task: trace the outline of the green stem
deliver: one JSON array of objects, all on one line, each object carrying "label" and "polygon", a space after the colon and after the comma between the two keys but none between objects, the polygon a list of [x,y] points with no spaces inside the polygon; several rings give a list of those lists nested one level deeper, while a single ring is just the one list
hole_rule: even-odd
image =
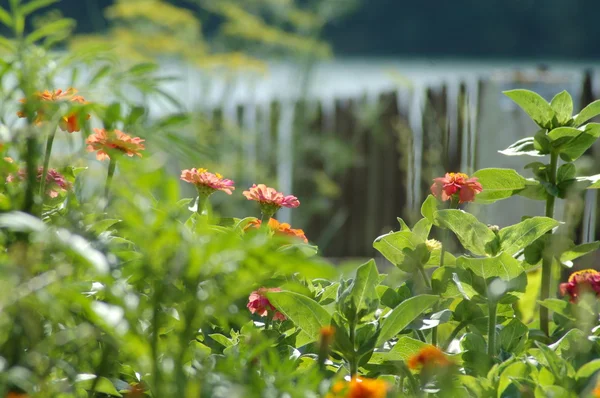
[{"label": "green stem", "polygon": [[494,357],[496,352],[495,346],[496,344],[496,332],[497,310],[497,302],[489,302],[488,329],[488,354],[490,357]]},{"label": "green stem", "polygon": [[443,267],[444,265],[444,260],[448,238],[448,229],[444,228],[442,232],[441,243],[440,241],[441,245],[440,262],[439,267]]},{"label": "green stem", "polygon": [[199,195],[198,200],[197,208],[196,211],[198,215],[202,215],[203,210],[204,211],[207,201],[208,197],[207,197],[203,195]]},{"label": "green stem", "polygon": [[51,155],[54,138],[55,138],[56,130],[55,130],[50,133],[47,140],[44,160],[41,180],[40,185],[40,195],[42,198],[42,205],[45,197],[45,190],[47,182],[46,180],[49,168],[49,164]]},{"label": "green stem", "polygon": [[350,373],[351,377],[354,377],[358,372],[358,364],[356,358],[356,350],[355,346],[356,340],[356,321],[354,320],[350,322],[349,333],[349,337],[352,349],[351,357],[349,361]]},{"label": "green stem", "polygon": [[108,203],[110,188],[114,174],[116,167],[116,159],[113,158],[115,157],[112,157],[109,164],[106,182],[105,189],[105,197]]},{"label": "green stem", "polygon": [[446,341],[443,346],[443,350],[445,351],[447,350],[449,346],[456,337],[461,330],[466,326],[463,322],[460,322],[451,333],[447,340]]},{"label": "green stem", "polygon": [[33,214],[33,210],[35,202],[34,197],[34,188],[36,184],[37,172],[37,143],[36,139],[33,135],[26,138],[26,146],[27,150],[26,155],[26,180],[27,182],[23,207],[23,211],[27,213]]},{"label": "green stem", "polygon": [[421,330],[416,329],[415,332],[419,339],[420,340],[425,343],[427,342],[426,338],[424,334]]},{"label": "green stem", "polygon": [[[544,254],[542,262],[541,301],[543,301],[549,298],[552,284],[552,255]],[[540,329],[548,336],[549,334],[549,310],[545,307],[540,307]],[[558,153],[552,152],[551,155],[549,183],[555,186],[556,182],[558,157]],[[553,218],[554,214],[555,196],[549,194],[546,200],[546,206],[545,213],[546,217]],[[552,230],[547,233],[552,235]]]},{"label": "green stem", "polygon": [[424,269],[423,265],[419,264],[418,267],[417,267],[427,289],[431,289],[431,283]]},{"label": "green stem", "polygon": [[432,345],[437,347],[438,334],[438,330],[437,326],[432,329],[431,342]]}]

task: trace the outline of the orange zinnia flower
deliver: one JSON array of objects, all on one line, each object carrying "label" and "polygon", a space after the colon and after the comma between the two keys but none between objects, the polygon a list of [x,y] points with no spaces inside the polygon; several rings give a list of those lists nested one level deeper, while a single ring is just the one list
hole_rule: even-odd
[{"label": "orange zinnia flower", "polygon": [[476,177],[470,178],[465,173],[446,173],[444,177],[436,178],[434,179],[434,183],[431,187],[432,194],[441,201],[446,201],[450,199],[455,195],[458,195],[459,203],[470,202],[475,201],[475,195],[484,190]]},{"label": "orange zinnia flower", "polygon": [[247,307],[252,314],[256,314],[262,317],[268,316],[269,312],[273,313],[273,320],[279,320],[283,321],[287,318],[281,313],[273,306],[265,295],[265,293],[270,292],[278,292],[282,290],[279,288],[265,288],[263,287],[251,293],[249,297],[249,301]]},{"label": "orange zinnia flower", "polygon": [[569,294],[571,302],[576,302],[578,298],[583,291],[587,291],[595,293],[597,296],[600,295],[600,272],[593,269],[587,269],[575,272],[574,272],[569,276],[568,282],[560,284],[560,291],[563,296]]},{"label": "orange zinnia flower", "polygon": [[233,190],[235,190],[234,181],[228,179],[224,179],[223,176],[218,173],[211,173],[206,170],[208,169],[201,168],[199,169],[193,168],[191,169],[182,170],[180,179],[196,186],[200,195],[207,197],[218,190],[219,190],[231,195]]},{"label": "orange zinnia flower", "polygon": [[[66,191],[70,188],[70,184],[61,173],[54,169],[48,169],[46,177],[46,194],[53,198],[58,197],[59,193],[58,191]],[[13,182],[17,179],[22,181],[26,179],[27,177],[26,169],[22,169],[18,171],[16,178],[14,175],[9,175],[6,180],[7,183]],[[43,174],[43,167],[38,167],[37,181],[41,182]]]},{"label": "orange zinnia flower", "polygon": [[386,398],[389,387],[385,381],[375,379],[361,378],[353,377],[349,382],[345,381],[338,381],[332,388],[331,393],[327,394],[326,398]]},{"label": "orange zinnia flower", "polygon": [[143,143],[145,140],[138,137],[132,137],[118,130],[107,132],[103,129],[94,128],[94,133],[87,138],[86,143],[88,152],[92,152],[97,151],[97,159],[100,161],[110,158],[109,154],[124,154],[130,157],[137,156],[142,157],[140,152],[146,148]]},{"label": "orange zinnia flower", "polygon": [[[70,88],[64,92],[62,89],[58,89],[51,92],[47,90],[41,93],[36,93],[35,95],[40,102],[56,102],[67,101],[80,104],[85,104],[88,102],[81,96],[75,95],[77,91],[73,88]],[[77,113],[72,113],[62,117],[59,123],[59,127],[64,131],[68,131],[70,133],[80,131],[81,127],[79,124],[79,118]],[[38,109],[35,121],[36,125],[42,122],[46,119],[45,113],[43,109]],[[21,118],[26,116],[24,112],[20,111],[16,113]],[[25,103],[27,99],[21,99],[20,102]],[[89,113],[86,118],[87,119],[91,118],[90,117]]]},{"label": "orange zinnia flower", "polygon": [[422,348],[418,353],[412,356],[408,360],[408,368],[415,370],[422,367],[444,367],[453,364],[440,349],[431,345],[427,345]]},{"label": "orange zinnia flower", "polygon": [[274,189],[263,184],[254,185],[248,190],[243,192],[243,195],[249,200],[253,200],[258,202],[261,208],[261,211],[264,216],[269,217],[273,216],[281,207],[292,208],[299,207],[300,203],[296,197],[292,195],[285,196],[284,194],[279,192]]},{"label": "orange zinnia flower", "polygon": [[[275,233],[279,235],[285,236],[289,236],[301,239],[305,243],[309,243],[302,229],[292,229],[290,224],[285,223],[281,223],[277,220],[273,218],[269,218],[268,227]],[[254,229],[258,229],[262,224],[262,220],[254,220],[247,225],[243,230]]]},{"label": "orange zinnia flower", "polygon": [[29,396],[29,395],[25,393],[13,392],[12,391],[7,394],[6,398],[28,398]]}]

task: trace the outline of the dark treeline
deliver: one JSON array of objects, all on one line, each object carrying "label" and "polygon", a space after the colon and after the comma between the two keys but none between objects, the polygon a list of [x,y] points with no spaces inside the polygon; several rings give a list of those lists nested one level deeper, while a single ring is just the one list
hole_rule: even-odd
[{"label": "dark treeline", "polygon": [[[327,27],[324,33],[338,55],[400,56],[404,55],[423,56],[514,57],[575,58],[600,58],[600,24],[597,19],[600,14],[600,0],[374,0],[360,0],[360,5],[355,11]],[[78,20],[78,32],[91,32],[102,28],[101,10],[113,0],[62,0],[58,5],[64,15]],[[175,4],[190,7],[189,1],[173,0]],[[206,27],[214,26],[214,20],[204,20]],[[0,0],[3,5],[8,0]],[[337,0],[342,2],[351,0]]]}]

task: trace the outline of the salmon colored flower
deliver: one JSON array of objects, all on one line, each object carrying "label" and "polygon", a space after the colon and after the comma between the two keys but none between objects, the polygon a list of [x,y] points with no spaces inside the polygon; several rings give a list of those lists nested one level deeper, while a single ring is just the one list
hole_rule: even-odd
[{"label": "salmon colored flower", "polygon": [[345,381],[339,381],[333,385],[331,392],[325,398],[386,398],[389,387],[388,384],[383,380],[364,378],[358,378],[354,377],[349,382]]},{"label": "salmon colored flower", "polygon": [[14,160],[10,157],[4,157],[3,160],[8,163],[14,163]]},{"label": "salmon colored flower", "polygon": [[[70,88],[65,91],[59,89],[52,91],[45,90],[44,92],[34,94],[40,102],[62,102],[66,101],[79,104],[85,104],[88,102],[81,96],[75,95],[77,91],[73,88]],[[63,116],[59,122],[59,126],[63,131],[67,131],[70,133],[80,131],[81,127],[79,123],[80,119],[78,113],[70,113],[69,115]],[[35,123],[39,124],[47,119],[46,114],[47,113],[42,106],[36,113]],[[16,113],[21,118],[26,117],[24,112],[20,111]],[[26,99],[21,99],[20,103],[26,103]],[[91,118],[90,117],[89,113],[86,118],[87,119]]]},{"label": "salmon colored flower", "polygon": [[442,201],[446,201],[458,194],[459,203],[470,202],[475,201],[475,195],[484,190],[476,177],[469,178],[465,173],[446,173],[444,177],[435,178],[432,186],[431,187],[431,193],[437,198]]},{"label": "salmon colored flower", "polygon": [[145,389],[143,384],[141,383],[132,383],[134,384],[130,384],[130,388],[128,392],[124,395],[127,398],[141,398],[145,396]]},{"label": "salmon colored flower", "polygon": [[262,317],[268,316],[270,312],[272,314],[273,320],[279,320],[283,321],[287,318],[281,313],[273,306],[265,295],[268,292],[278,292],[282,290],[279,288],[265,288],[263,287],[251,293],[249,297],[249,301],[247,307],[252,314],[256,314]]},{"label": "salmon colored flower", "polygon": [[598,296],[600,295],[600,272],[593,269],[586,269],[580,271],[574,272],[569,276],[568,282],[560,284],[560,291],[563,296],[569,294],[571,302],[576,302],[581,293],[586,291],[594,293]]},{"label": "salmon colored flower", "polygon": [[12,392],[8,392],[8,395],[7,393],[6,398],[28,398],[29,396],[29,395],[24,393],[14,392],[10,391]]},{"label": "salmon colored flower", "polygon": [[[46,177],[46,194],[52,198],[58,197],[60,191],[66,192],[70,188],[70,184],[61,173],[54,169],[48,169]],[[12,175],[12,174],[7,177],[6,182],[9,183],[13,182],[17,180],[23,181],[27,178],[27,174],[26,169],[22,169],[18,171],[17,176]],[[42,179],[43,173],[43,167],[38,167],[37,182],[40,183]]]},{"label": "salmon colored flower", "polygon": [[234,181],[228,179],[224,179],[223,176],[218,173],[211,173],[206,170],[208,169],[201,168],[199,169],[194,168],[190,169],[182,170],[180,179],[196,186],[200,195],[206,197],[219,190],[231,195],[233,190],[235,190]]},{"label": "salmon colored flower", "polygon": [[[281,223],[277,220],[273,218],[270,218],[268,224],[269,229],[273,231],[275,234],[283,236],[288,236],[301,239],[305,243],[309,243],[302,229],[295,229],[291,228],[290,224],[286,223]],[[250,229],[258,229],[262,224],[262,220],[254,220],[249,223],[244,229],[246,231]]]},{"label": "salmon colored flower", "polygon": [[595,398],[600,398],[600,380],[596,385],[593,391],[592,392],[592,396]]},{"label": "salmon colored flower", "polygon": [[249,200],[257,201],[260,205],[262,214],[265,216],[270,217],[276,213],[281,207],[292,208],[299,207],[300,203],[296,197],[292,195],[285,196],[284,194],[279,192],[274,189],[263,184],[254,185],[248,190],[243,192],[243,195]]},{"label": "salmon colored flower", "polygon": [[407,362],[409,368],[414,370],[418,369],[422,367],[444,367],[452,364],[452,363],[441,350],[436,347],[431,345],[427,345],[422,348],[418,353],[408,358],[408,364]]},{"label": "salmon colored flower", "polygon": [[88,152],[92,152],[97,151],[97,159],[101,161],[106,159],[110,159],[110,155],[115,154],[124,154],[130,157],[137,156],[142,157],[141,152],[145,147],[143,143],[145,140],[138,137],[132,137],[118,130],[110,131],[108,132],[104,129],[94,128],[94,133],[87,138],[86,143]]}]

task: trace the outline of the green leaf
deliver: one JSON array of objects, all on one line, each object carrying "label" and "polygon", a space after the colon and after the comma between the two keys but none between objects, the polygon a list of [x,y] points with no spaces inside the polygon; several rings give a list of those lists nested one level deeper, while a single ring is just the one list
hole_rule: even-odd
[{"label": "green leaf", "polygon": [[378,251],[393,264],[397,266],[401,264],[404,260],[406,255],[405,249],[414,250],[417,245],[424,243],[425,242],[412,232],[406,231],[401,231],[380,236],[374,241],[373,246]]},{"label": "green leaf", "polygon": [[600,114],[600,100],[596,100],[588,105],[583,109],[582,109],[580,113],[574,117],[574,121],[576,126],[580,126],[587,121]]},{"label": "green leaf", "polygon": [[557,173],[557,184],[560,184],[561,182],[571,180],[575,178],[576,172],[576,168],[574,164],[570,163],[565,163],[558,168]]},{"label": "green leaf", "polygon": [[[94,390],[97,392],[109,395],[111,396],[122,397],[113,384],[110,380],[104,377],[100,377],[95,386]],[[92,377],[83,379],[80,381],[76,382],[77,386],[89,391],[93,387],[96,376]]]},{"label": "green leaf", "polygon": [[427,344],[419,340],[414,339],[407,336],[401,336],[391,350],[387,352],[375,352],[369,361],[369,364],[382,364],[389,361],[406,361],[411,357],[417,354]]},{"label": "green leaf", "polygon": [[555,113],[550,104],[545,99],[535,92],[523,89],[517,89],[515,90],[504,91],[503,93],[514,101],[518,105],[542,128],[551,128]]},{"label": "green leaf", "polygon": [[424,240],[427,240],[432,226],[432,221],[426,218],[424,218],[420,220],[414,225],[412,232],[420,238]]},{"label": "green leaf", "polygon": [[566,124],[571,119],[573,110],[573,102],[571,97],[569,93],[565,90],[557,94],[552,100],[550,104],[556,115],[558,122],[562,125]]},{"label": "green leaf", "polygon": [[379,346],[393,337],[408,326],[411,322],[424,312],[430,308],[438,301],[439,297],[432,295],[418,295],[403,302],[390,312],[383,321],[381,325],[380,333],[377,340],[376,346]]},{"label": "green leaf", "polygon": [[89,85],[92,86],[99,82],[101,80],[105,77],[111,72],[112,68],[110,65],[104,65],[96,72],[90,80]]},{"label": "green leaf", "polygon": [[571,308],[570,303],[564,300],[553,298],[549,298],[542,301],[537,301],[540,305],[571,320],[575,320],[571,312]]},{"label": "green leaf", "polygon": [[158,69],[158,65],[154,63],[141,63],[135,65],[128,70],[127,73],[133,75],[143,75],[154,72]]},{"label": "green leaf", "polygon": [[575,246],[566,251],[561,254],[560,258],[560,262],[563,263],[576,259],[594,251],[600,248],[600,241],[596,241],[594,242],[588,243]]},{"label": "green leaf", "polygon": [[351,290],[349,298],[352,302],[353,306],[356,310],[359,319],[375,311],[379,303],[379,297],[377,294],[376,288],[379,283],[379,274],[374,260],[370,260],[370,261],[362,265],[357,269],[356,276],[352,284]]},{"label": "green leaf", "polygon": [[317,341],[319,334],[322,327],[330,325],[331,319],[331,315],[322,307],[316,302],[308,297],[297,293],[286,291],[280,292],[270,292],[266,295],[273,306],[274,306],[297,326],[302,330],[300,334],[305,336],[307,342]]},{"label": "green leaf", "polygon": [[585,126],[584,131],[574,138],[563,145],[560,146],[559,151],[561,159],[568,162],[574,161],[583,155],[596,141],[599,136],[600,138],[600,124],[596,123],[590,123]]},{"label": "green leaf", "polygon": [[457,265],[465,269],[469,269],[476,275],[485,279],[492,278],[499,278],[505,281],[509,281],[516,278],[521,275],[524,271],[519,261],[514,258],[510,255],[506,253],[502,253],[496,257],[480,258],[473,258],[459,257],[457,260]]},{"label": "green leaf", "polygon": [[450,298],[461,297],[467,300],[469,300],[478,293],[472,288],[472,277],[470,273],[464,269],[446,266],[436,269],[432,275],[432,291],[444,298]]},{"label": "green leaf", "polygon": [[476,203],[492,203],[496,201],[510,197],[526,187],[527,180],[512,169],[489,168],[480,170],[474,173],[472,177],[477,177],[482,186],[483,191],[476,195]]},{"label": "green leaf", "polygon": [[[498,398],[505,397],[502,393],[507,392],[507,387],[509,387],[515,378],[523,379],[531,377],[532,366],[525,362],[516,362],[506,366],[500,375],[498,386]],[[510,393],[506,397],[512,396]]]},{"label": "green leaf", "polygon": [[0,7],[0,23],[1,23],[8,27],[12,27],[13,23],[12,17],[11,16],[4,8]]},{"label": "green leaf", "polygon": [[520,156],[524,155],[540,157],[545,155],[541,153],[535,148],[533,137],[526,137],[514,143],[504,150],[498,152],[507,156]]},{"label": "green leaf", "polygon": [[587,380],[595,374],[600,370],[600,359],[596,359],[585,364],[579,368],[576,374],[576,378],[579,382],[579,380]]},{"label": "green leaf", "polygon": [[527,326],[517,319],[513,319],[499,332],[499,339],[500,347],[505,351],[518,355],[523,347],[526,340],[529,330]]},{"label": "green leaf", "polygon": [[68,19],[64,18],[49,23],[37,29],[31,33],[26,37],[26,41],[28,44],[32,44],[39,40],[44,38],[50,36],[61,34],[61,32],[69,32],[75,28],[76,22],[72,19]]},{"label": "green leaf", "polygon": [[226,348],[234,345],[233,341],[222,334],[221,334],[216,333],[212,334],[207,335],[210,337],[216,342],[220,344]]},{"label": "green leaf", "polygon": [[400,226],[400,231],[408,231],[410,232],[411,230],[403,219],[399,217],[397,217],[397,220]]},{"label": "green leaf", "polygon": [[512,226],[501,229],[498,234],[500,241],[500,250],[510,255],[513,255],[528,246],[541,236],[559,225],[561,223],[553,219],[546,217],[532,217]]},{"label": "green leaf", "polygon": [[553,143],[562,139],[571,139],[576,137],[581,134],[583,130],[577,128],[569,127],[559,127],[551,130],[547,135],[548,139],[550,139]]},{"label": "green leaf", "polygon": [[57,3],[60,0],[34,0],[26,3],[21,6],[19,10],[20,12],[23,16],[27,16],[32,13],[44,7]]},{"label": "green leaf", "polygon": [[421,209],[421,213],[423,217],[424,217],[433,223],[435,222],[434,217],[434,215],[438,208],[438,201],[434,196],[430,194],[425,200],[422,205]]},{"label": "green leaf", "polygon": [[482,223],[474,216],[461,210],[451,209],[438,211],[435,215],[436,222],[440,225],[453,231],[460,241],[463,246],[468,250],[477,255],[486,255],[494,253],[494,243],[496,240],[496,236],[486,225]]}]

